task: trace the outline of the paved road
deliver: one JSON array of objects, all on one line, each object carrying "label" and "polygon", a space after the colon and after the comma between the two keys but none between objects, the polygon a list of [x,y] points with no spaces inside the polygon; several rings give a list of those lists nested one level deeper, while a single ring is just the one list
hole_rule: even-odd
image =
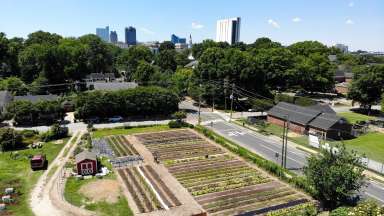
[{"label": "paved road", "polygon": [[[214,121],[212,128],[210,122],[206,126],[212,129],[219,134],[237,143],[242,146],[251,150],[269,160],[281,164],[281,143],[275,140],[252,131],[237,125],[233,123],[229,123],[222,120],[216,121],[221,117],[214,113],[202,113],[202,121],[205,122]],[[296,173],[302,174],[302,168],[306,165],[307,159],[310,155],[304,151],[288,146],[287,157],[287,169],[291,170]],[[384,204],[384,184],[378,183],[379,182],[367,181],[367,187],[362,189],[363,196],[368,196]],[[276,153],[279,153],[279,158],[275,157]]]}]

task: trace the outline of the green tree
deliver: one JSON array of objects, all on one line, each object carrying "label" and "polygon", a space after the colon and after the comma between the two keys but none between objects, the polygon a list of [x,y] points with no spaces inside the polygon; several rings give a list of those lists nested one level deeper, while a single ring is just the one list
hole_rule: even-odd
[{"label": "green tree", "polygon": [[167,50],[173,50],[175,49],[175,45],[171,42],[169,41],[165,41],[161,43],[159,49],[160,52]]},{"label": "green tree", "polygon": [[134,75],[138,66],[141,61],[144,61],[148,63],[151,63],[153,59],[153,55],[149,48],[148,48],[144,46],[133,46],[128,49],[123,50],[119,56],[117,58],[117,63],[120,69],[126,71],[126,79],[131,80],[133,73]]},{"label": "green tree", "polygon": [[21,73],[21,77],[26,83],[30,83],[39,76],[40,72],[42,72],[44,63],[44,59],[45,57],[48,53],[49,46],[42,44],[32,44],[24,49],[24,50],[20,52],[19,57],[19,62]]},{"label": "green tree", "polygon": [[301,42],[298,42],[293,44],[288,47],[291,51],[297,55],[308,56],[315,53],[326,54],[327,56],[330,52],[330,51],[327,46],[317,41],[305,41]]},{"label": "green tree", "polygon": [[172,75],[171,80],[173,84],[173,88],[180,96],[184,96],[187,94],[191,81],[193,73],[193,71],[192,69],[184,68],[178,68],[175,73]]},{"label": "green tree", "polygon": [[149,83],[152,79],[153,74],[154,75],[157,70],[157,68],[149,63],[148,63],[145,61],[140,61],[138,66],[133,76],[133,79],[141,84],[146,85],[152,85]]},{"label": "green tree", "polygon": [[60,35],[53,33],[53,34],[48,32],[40,31],[36,31],[38,32],[34,32],[28,35],[28,37],[25,41],[25,45],[28,46],[32,45],[33,44],[37,44],[44,45],[42,44],[53,45],[57,45],[62,38]]},{"label": "green tree", "polygon": [[23,143],[22,142],[22,137],[18,132],[11,128],[0,128],[0,152],[2,152],[19,149],[24,147]]},{"label": "green tree", "polygon": [[276,42],[274,42],[270,39],[266,37],[261,37],[263,38],[259,38],[253,43],[248,45],[249,48],[252,49],[256,49],[258,50],[263,49],[278,48],[282,46],[280,43]]},{"label": "green tree", "polygon": [[346,150],[345,146],[338,146],[338,152],[322,150],[321,154],[311,156],[308,160],[308,165],[305,167],[304,172],[311,185],[313,186],[317,193],[316,198],[323,202],[325,206],[333,209],[338,206],[350,203],[350,198],[356,194],[364,183],[364,176],[363,174],[364,168],[359,156],[357,156],[355,152],[350,152]]},{"label": "green tree", "polygon": [[368,67],[361,67],[361,71],[354,73],[354,78],[351,84],[349,89],[348,98],[352,99],[352,100],[360,103],[360,106],[369,110],[370,110],[372,105],[377,103],[381,100],[381,96],[384,92],[384,66],[372,66]]},{"label": "green tree", "polygon": [[92,34],[88,34],[88,35],[81,36],[79,39],[81,43],[87,46],[86,49],[87,51],[86,56],[86,60],[87,58],[86,64],[88,67],[88,71],[90,71],[93,73],[107,73],[112,71],[113,64],[113,60],[111,51],[106,43],[101,40],[98,36]]},{"label": "green tree", "polygon": [[7,90],[14,94],[15,95],[24,95],[26,94],[28,90],[27,87],[23,81],[16,77],[9,77],[5,79],[0,81],[0,85],[2,90]]},{"label": "green tree", "polygon": [[155,63],[164,71],[165,71],[169,70],[174,72],[175,71],[177,67],[177,63],[175,58],[176,56],[177,55],[175,50],[168,49],[164,49],[166,50],[161,51],[156,57]]}]

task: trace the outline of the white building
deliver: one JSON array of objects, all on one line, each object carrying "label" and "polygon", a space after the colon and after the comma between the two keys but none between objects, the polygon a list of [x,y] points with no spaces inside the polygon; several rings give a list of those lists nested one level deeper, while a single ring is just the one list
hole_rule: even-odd
[{"label": "white building", "polygon": [[342,51],[340,52],[347,53],[348,53],[348,46],[343,44],[336,44],[335,47],[339,49],[340,50]]},{"label": "white building", "polygon": [[232,18],[220,20],[217,21],[217,25],[216,42],[227,42],[230,44],[234,44],[240,41],[240,25],[241,21],[240,17],[234,17],[236,18]]}]

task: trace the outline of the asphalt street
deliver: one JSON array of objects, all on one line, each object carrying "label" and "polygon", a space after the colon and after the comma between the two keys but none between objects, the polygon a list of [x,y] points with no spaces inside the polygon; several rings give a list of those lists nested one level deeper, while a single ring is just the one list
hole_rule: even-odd
[{"label": "asphalt street", "polygon": [[[204,122],[216,120],[212,124],[208,123],[206,126],[213,129],[217,133],[232,141],[250,150],[271,161],[281,164],[281,149],[282,143],[275,140],[242,127],[235,124],[224,121],[216,121],[221,117],[214,113],[202,113],[201,115],[203,123]],[[287,169],[292,171],[301,175],[303,167],[306,165],[307,159],[310,155],[310,154],[306,152],[288,145],[287,158]],[[372,198],[384,204],[384,184],[372,181],[367,181],[366,186],[361,191],[362,196]],[[278,153],[278,157],[276,157],[276,153]]]}]

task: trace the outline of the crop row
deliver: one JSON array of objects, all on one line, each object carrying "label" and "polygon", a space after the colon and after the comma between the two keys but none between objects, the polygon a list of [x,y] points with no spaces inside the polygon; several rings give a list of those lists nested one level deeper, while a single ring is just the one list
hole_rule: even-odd
[{"label": "crop row", "polygon": [[132,144],[124,137],[122,136],[110,136],[112,137],[108,137],[108,141],[112,149],[118,157],[130,155],[139,155],[139,154]]},{"label": "crop row", "polygon": [[162,208],[155,195],[149,186],[145,181],[136,168],[130,168],[122,170],[118,170],[118,174],[120,175],[124,182],[124,184],[127,188],[129,192],[132,196],[136,205],[141,213],[154,211]]},{"label": "crop row", "polygon": [[142,136],[140,139],[152,153],[156,152],[164,162],[169,171],[195,198],[200,205],[210,214],[231,215],[253,211],[264,207],[282,204],[296,200],[303,197],[292,189],[279,182],[273,180],[251,166],[247,163],[232,156],[222,149],[210,143],[199,137],[192,132],[185,130],[180,133],[174,131],[171,133],[160,132],[146,137]]},{"label": "crop row", "polygon": [[168,207],[173,207],[181,205],[181,203],[165,184],[160,177],[152,167],[153,166],[145,165],[147,166],[140,167],[140,169],[151,183],[162,199]]}]

